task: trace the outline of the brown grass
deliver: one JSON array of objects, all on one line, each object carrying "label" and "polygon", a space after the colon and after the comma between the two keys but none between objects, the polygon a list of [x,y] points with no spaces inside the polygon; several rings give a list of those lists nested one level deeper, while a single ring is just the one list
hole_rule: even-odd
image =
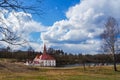
[{"label": "brown grass", "polygon": [[[78,67],[64,68],[48,67],[34,67],[26,66],[22,64],[23,65],[16,63],[12,63],[8,62],[0,61],[0,80],[119,80],[120,78],[120,72],[115,72],[114,73],[113,68],[112,66],[90,67],[86,67],[86,70],[83,69],[83,67]],[[120,70],[120,66],[118,66],[119,71]]]}]

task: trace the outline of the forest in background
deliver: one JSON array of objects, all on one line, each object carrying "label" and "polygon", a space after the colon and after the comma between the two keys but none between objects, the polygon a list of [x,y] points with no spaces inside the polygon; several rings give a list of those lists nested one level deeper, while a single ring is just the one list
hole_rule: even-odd
[{"label": "forest in background", "polygon": [[[104,65],[111,64],[113,63],[112,54],[101,54],[103,53],[99,54],[86,54],[80,53],[76,54],[72,53],[67,53],[62,50],[56,50],[52,48],[49,48],[47,51],[47,53],[55,58],[57,63],[57,66],[74,65],[72,64],[84,64],[82,65],[87,64],[93,64],[94,62],[94,65],[98,65],[99,64]],[[11,51],[10,47],[6,47],[8,48],[1,48],[0,51],[0,58],[16,59],[18,62],[26,62],[26,60],[30,60],[32,61],[35,57],[37,54],[42,54],[42,52],[35,52],[31,47],[26,51],[20,51],[22,50],[15,51]],[[120,53],[119,53],[115,55],[116,57],[116,63],[120,63]]]}]

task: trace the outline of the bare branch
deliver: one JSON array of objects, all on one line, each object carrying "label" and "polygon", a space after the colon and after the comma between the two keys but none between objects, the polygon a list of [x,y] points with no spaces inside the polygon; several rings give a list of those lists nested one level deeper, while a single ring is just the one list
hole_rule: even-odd
[{"label": "bare branch", "polygon": [[106,23],[105,24],[104,32],[101,34],[101,39],[102,37],[103,41],[104,48],[102,49],[107,50],[108,53],[112,53],[113,57],[111,58],[113,58],[114,66],[114,70],[117,71],[116,64],[116,58],[115,54],[116,54],[118,49],[116,49],[119,43],[118,44],[118,39],[120,36],[120,31],[119,33],[120,29],[118,26],[117,22],[113,17],[109,17]]},{"label": "bare branch", "polygon": [[[41,6],[33,4],[29,5],[26,5],[26,1],[28,3],[27,1],[17,0],[0,0],[0,9],[2,14],[2,10],[6,10],[10,12],[14,10],[15,11],[22,11],[26,13],[33,13],[39,15],[43,14],[42,13],[41,7],[40,9],[39,7]],[[28,41],[25,40],[22,40],[21,36],[22,35],[16,35],[18,34],[12,31],[12,30],[8,28],[8,26],[4,21],[2,17],[0,17],[0,22],[4,25],[1,26],[0,24],[0,34],[4,36],[0,41],[3,41],[13,45],[20,45],[25,43]],[[40,0],[36,0],[36,2],[40,4],[42,1]],[[23,41],[22,42],[20,42],[21,40]],[[20,23],[19,19],[18,20]]]}]

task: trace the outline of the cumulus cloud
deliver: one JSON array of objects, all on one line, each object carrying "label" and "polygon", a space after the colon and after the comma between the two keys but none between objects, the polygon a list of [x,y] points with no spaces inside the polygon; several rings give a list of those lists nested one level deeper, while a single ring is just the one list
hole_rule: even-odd
[{"label": "cumulus cloud", "polygon": [[66,13],[66,15],[67,19],[59,21],[56,21],[46,32],[42,32],[41,37],[42,40],[47,43],[50,44],[51,47],[53,47],[57,48],[62,49],[68,52],[78,52],[91,53],[95,53],[99,50],[100,46],[99,34],[100,35],[102,33],[104,24],[106,20],[109,16],[111,16],[115,18],[120,21],[120,15],[119,17],[120,11],[120,4],[119,6],[120,0],[100,0],[81,0],[81,2],[80,3],[75,5],[75,6],[70,7]]},{"label": "cumulus cloud", "polygon": [[[66,52],[75,53],[82,53],[80,52],[87,53],[96,53],[99,51],[100,45],[101,41],[100,43],[99,35],[102,33],[104,24],[106,20],[109,16],[111,16],[115,18],[120,22],[120,15],[119,17],[120,11],[120,4],[119,6],[120,0],[97,0],[80,0],[80,3],[79,3],[74,6],[70,7],[66,13],[66,19],[60,21],[56,21],[53,25],[48,27],[44,27],[42,24],[37,22],[32,19],[32,15],[28,13],[20,12],[14,12],[16,11],[9,12],[6,10],[2,10],[0,13],[0,26],[9,28],[10,29],[18,35],[22,36],[22,38],[27,40],[32,47],[37,51],[42,50],[42,44],[43,43],[39,44],[36,42],[30,42],[32,40],[34,40],[32,36],[30,35],[35,32],[42,34],[40,36],[40,37],[41,41],[37,41],[40,42],[42,41],[48,45],[46,46],[52,47],[56,49],[62,49]],[[9,44],[2,42],[0,42],[1,45],[4,46],[8,46]],[[23,47],[17,46],[13,46],[14,49],[19,49]],[[4,37],[1,33],[0,36],[0,40],[3,36]],[[24,46],[28,45],[28,44],[24,44]],[[5,23],[2,23],[3,22]]]},{"label": "cumulus cloud", "polygon": [[[0,12],[0,17],[1,15],[0,20],[1,20],[0,22],[0,26],[3,27],[7,28],[16,34],[16,35],[21,37],[21,39],[28,41],[29,44],[32,45],[33,48],[38,51],[38,48],[40,51],[40,48],[39,48],[37,43],[30,42],[31,39],[32,41],[31,33],[38,32],[40,35],[40,32],[45,31],[48,29],[42,25],[43,24],[37,22],[32,19],[32,15],[28,13],[20,12],[14,12],[16,11],[9,12],[6,10],[4,10]],[[0,42],[1,45],[6,47],[7,46],[10,44],[4,42]],[[15,49],[20,49],[21,47],[22,46],[17,46],[13,47],[15,46],[11,47]],[[5,35],[0,34],[0,38],[1,40],[4,36]],[[28,46],[27,42],[25,45],[24,43],[24,46]]]}]

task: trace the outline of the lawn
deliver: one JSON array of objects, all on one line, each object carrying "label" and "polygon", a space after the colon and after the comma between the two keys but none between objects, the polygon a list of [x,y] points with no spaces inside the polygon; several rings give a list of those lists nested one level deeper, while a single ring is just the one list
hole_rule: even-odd
[{"label": "lawn", "polygon": [[[79,67],[65,68],[54,68],[44,67],[46,68],[40,67],[30,67],[23,70],[25,71],[20,70],[22,71],[16,71],[18,70],[12,71],[10,67],[10,71],[9,69],[0,70],[0,80],[120,80],[120,72],[118,71],[119,72],[115,72],[114,73],[113,68],[112,66],[102,66],[100,67],[86,67],[86,70],[83,70],[83,67]],[[120,70],[120,66],[117,66],[119,70]]]}]

